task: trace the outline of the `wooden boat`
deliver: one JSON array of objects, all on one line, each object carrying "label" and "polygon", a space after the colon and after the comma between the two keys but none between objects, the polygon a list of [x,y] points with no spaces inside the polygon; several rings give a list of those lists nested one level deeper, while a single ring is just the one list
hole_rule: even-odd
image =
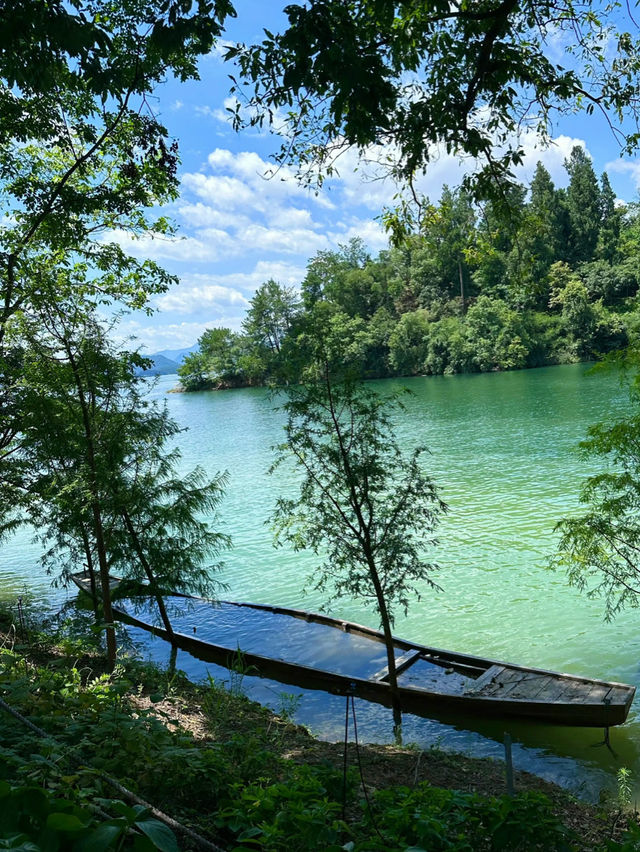
[{"label": "wooden boat", "polygon": [[[172,616],[173,644],[202,660],[234,669],[240,660],[243,671],[306,688],[359,697],[389,705],[390,693],[383,634],[378,630],[325,615],[281,607],[239,602],[214,602],[183,595],[172,595],[166,600],[182,605],[184,612]],[[519,717],[558,725],[607,727],[624,723],[635,693],[633,686],[544,670],[448,651],[394,638],[400,700],[403,710],[421,715],[463,714],[484,717]],[[158,620],[152,613],[148,620],[140,617],[135,598],[114,601],[114,617],[168,640],[167,631],[153,622]],[[77,587],[90,594],[89,580],[81,574],[72,576]],[[114,591],[120,581],[113,579]]]}]

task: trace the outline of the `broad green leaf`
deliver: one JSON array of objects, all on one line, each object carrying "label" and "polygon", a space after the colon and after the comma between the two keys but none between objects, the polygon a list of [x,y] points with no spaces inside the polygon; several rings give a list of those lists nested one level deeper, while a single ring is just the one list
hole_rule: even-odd
[{"label": "broad green leaf", "polygon": [[135,823],[136,827],[146,835],[155,845],[162,852],[179,852],[179,848],[174,833],[165,825],[159,821],[154,819],[146,819]]},{"label": "broad green leaf", "polygon": [[102,852],[114,846],[115,841],[122,833],[125,827],[124,825],[102,824],[88,834],[77,841],[73,847],[73,852]]},{"label": "broad green leaf", "polygon": [[86,826],[76,815],[63,813],[51,813],[47,818],[46,825],[50,828],[57,831],[64,831],[73,832],[83,830]]},{"label": "broad green leaf", "polygon": [[44,791],[38,788],[25,788],[17,791],[16,796],[18,806],[26,813],[32,816],[44,818],[49,813],[49,801]]}]

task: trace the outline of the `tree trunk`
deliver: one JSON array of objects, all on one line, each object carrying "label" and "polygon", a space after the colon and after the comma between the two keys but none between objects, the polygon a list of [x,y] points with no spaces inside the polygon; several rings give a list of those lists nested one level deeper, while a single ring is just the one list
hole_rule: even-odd
[{"label": "tree trunk", "polygon": [[178,648],[176,644],[172,644],[170,654],[168,666],[168,674],[171,676],[175,675],[176,671],[177,654]]},{"label": "tree trunk", "polygon": [[87,454],[87,465],[89,473],[89,484],[91,495],[91,508],[98,561],[102,599],[103,614],[106,627],[107,665],[110,672],[115,668],[117,651],[109,581],[109,568],[104,533],[99,496],[97,468],[92,425],[79,366],[67,341],[65,341],[66,353],[72,369],[82,415]]},{"label": "tree trunk", "polygon": [[390,619],[384,592],[378,573],[371,543],[369,527],[362,514],[355,488],[355,478],[351,469],[349,452],[344,443],[339,420],[335,410],[331,388],[331,383],[327,361],[324,365],[324,375],[334,429],[339,444],[344,470],[351,494],[351,502],[357,518],[360,542],[374,588],[385,641],[391,702],[393,712],[394,732],[397,744],[401,744],[401,726],[402,722],[401,707],[398,691],[395,657]]},{"label": "tree trunk", "polygon": [[465,302],[464,281],[463,276],[462,265],[460,259],[458,259],[458,267],[460,287],[460,292],[462,312],[463,316],[465,314],[466,306]]},{"label": "tree trunk", "polygon": [[99,623],[99,616],[98,595],[95,570],[93,564],[93,557],[88,536],[83,526],[81,532],[86,560],[86,569],[89,576],[93,609],[96,623]]},{"label": "tree trunk", "polygon": [[130,517],[126,509],[122,509],[121,514],[126,526],[141,564],[149,582],[150,587],[158,606],[165,629],[170,636],[170,640],[173,646],[174,640],[174,633],[165,605],[164,601],[160,592],[152,569],[147,560]]},{"label": "tree trunk", "polygon": [[402,710],[398,690],[398,686],[393,638],[390,619],[384,594],[375,563],[372,555],[367,553],[367,560],[370,576],[374,586],[381,623],[385,641],[390,692],[394,726],[393,727],[396,743],[401,746],[402,740],[401,728],[402,724]]},{"label": "tree trunk", "polygon": [[104,620],[106,625],[107,662],[108,669],[112,672],[115,667],[117,652],[114,623],[111,600],[109,577],[109,568],[104,537],[104,533],[99,502],[95,497],[92,501],[92,512],[94,520],[94,530],[96,538],[96,546],[98,558],[103,611]]}]

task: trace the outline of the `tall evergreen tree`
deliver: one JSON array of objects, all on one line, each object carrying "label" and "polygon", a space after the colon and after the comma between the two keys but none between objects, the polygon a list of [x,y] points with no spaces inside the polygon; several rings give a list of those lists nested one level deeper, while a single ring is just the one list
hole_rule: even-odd
[{"label": "tall evergreen tree", "polygon": [[606,171],[601,177],[600,208],[600,227],[598,239],[597,252],[599,258],[613,264],[618,260],[620,255],[619,244],[621,224],[621,215],[615,204],[616,197],[611,185]]},{"label": "tall evergreen tree", "polygon": [[[419,599],[421,592],[435,585],[430,576],[434,566],[425,561],[426,546],[434,543],[433,532],[441,513],[446,510],[430,477],[424,472],[421,464],[424,447],[406,454],[395,437],[390,417],[399,400],[384,400],[362,384],[346,379],[332,379],[328,360],[316,363],[315,379],[289,392],[286,405],[286,442],[280,446],[276,466],[291,457],[301,474],[299,495],[291,499],[279,498],[274,516],[277,540],[289,542],[297,550],[308,549],[321,559],[312,579],[317,589],[329,589],[333,598],[345,594],[375,607],[385,639],[389,683],[394,714],[394,726],[399,736],[401,715],[392,628],[397,607],[406,611],[412,599]],[[316,341],[316,350],[324,350],[324,340]]]},{"label": "tall evergreen tree", "polygon": [[426,207],[421,229],[425,241],[436,261],[442,295],[450,299],[459,297],[463,313],[470,294],[471,281],[468,254],[475,242],[476,217],[471,195],[463,189],[451,189],[445,184],[438,207]]},{"label": "tall evergreen tree", "polygon": [[299,309],[299,302],[297,294],[293,287],[285,287],[271,279],[264,284],[260,286],[252,298],[245,318],[242,324],[243,330],[255,343],[259,348],[263,348],[270,353],[279,355],[283,339],[289,331],[292,323]]},{"label": "tall evergreen tree", "polygon": [[535,217],[539,235],[538,248],[538,257],[545,267],[548,259],[552,263],[558,260],[566,260],[567,244],[569,232],[569,215],[564,194],[556,188],[548,171],[541,162],[538,162],[530,187],[529,210]]},{"label": "tall evergreen tree", "polygon": [[[519,242],[519,233],[523,223],[525,190],[523,186],[515,184],[506,189],[500,203],[489,201],[484,204],[479,222],[479,246],[476,255],[477,268],[473,276],[481,294],[506,299],[517,304],[519,300],[513,291],[520,286],[522,248]],[[503,213],[506,208],[510,211],[508,217]]]},{"label": "tall evergreen tree", "polygon": [[86,563],[93,590],[99,590],[105,625],[109,665],[114,666],[116,653],[109,574],[114,568],[122,576],[148,582],[166,631],[172,631],[160,589],[206,592],[212,589],[212,578],[204,562],[227,542],[200,519],[203,512],[213,513],[221,496],[225,476],[206,481],[200,470],[183,476],[177,470],[178,454],[166,451],[166,442],[180,430],[164,409],[145,397],[146,385],[133,371],[142,359],[134,353],[115,351],[94,313],[81,298],[53,306],[50,297],[39,313],[18,318],[11,329],[24,345],[25,355],[19,383],[23,400],[21,434],[17,437],[16,452],[24,467],[22,482],[24,510],[50,548],[46,556],[56,567]]},{"label": "tall evergreen tree", "polygon": [[556,190],[549,172],[539,161],[529,188],[530,196],[522,216],[512,257],[511,274],[516,280],[510,296],[513,304],[522,308],[546,309],[549,297],[549,270],[555,261],[565,258],[568,229],[568,213],[561,194]]},{"label": "tall evergreen tree", "polygon": [[578,263],[591,261],[595,255],[600,230],[601,212],[601,194],[597,179],[590,159],[582,147],[574,146],[569,157],[564,164],[570,178],[569,186],[567,190],[567,202],[570,226],[569,243],[569,262],[573,265]]}]

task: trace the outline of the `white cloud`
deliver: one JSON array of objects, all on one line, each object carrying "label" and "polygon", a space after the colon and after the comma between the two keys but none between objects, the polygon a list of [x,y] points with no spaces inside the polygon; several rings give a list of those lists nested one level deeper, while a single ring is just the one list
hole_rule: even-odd
[{"label": "white cloud", "polygon": [[265,210],[276,200],[282,202],[294,198],[301,204],[310,204],[328,208],[334,207],[322,194],[314,194],[300,185],[293,171],[285,167],[278,167],[259,156],[256,152],[246,151],[235,153],[227,149],[217,148],[208,155],[208,165],[215,173],[224,172],[230,174],[254,192],[254,203],[258,209]]},{"label": "white cloud", "polygon": [[188,273],[182,276],[179,284],[154,300],[154,306],[163,311],[170,311],[180,314],[197,314],[203,311],[222,313],[226,316],[242,317],[251,298],[259,286],[271,279],[287,286],[299,286],[306,273],[305,267],[278,261],[258,261],[252,271],[221,274]]},{"label": "white cloud", "polygon": [[309,257],[318,250],[329,247],[327,236],[308,229],[300,228],[288,228],[284,229],[270,228],[255,223],[238,233],[238,239],[254,250],[276,253],[293,254]]},{"label": "white cloud", "polygon": [[[324,211],[333,209],[332,203],[319,196],[314,196],[298,185],[292,173],[287,170],[277,171],[270,180],[263,176],[271,166],[256,153],[245,151],[236,153],[220,147],[210,153],[207,163],[209,172],[187,173],[182,177],[181,203],[176,208],[182,225],[194,242],[180,257],[196,262],[250,255],[254,262],[257,253],[267,260],[279,255],[299,255],[308,258],[317,251],[330,246],[326,232],[329,227],[335,228],[335,222],[323,222]],[[217,248],[205,250],[211,240]],[[177,258],[178,249],[172,248],[172,257]],[[314,206],[321,219],[314,218]]]},{"label": "white cloud", "polygon": [[224,62],[224,55],[229,48],[236,46],[236,42],[223,39],[217,39],[214,43],[210,53],[205,57],[208,59],[212,59],[220,62]]},{"label": "white cloud", "polygon": [[171,238],[160,235],[148,234],[138,238],[134,238],[127,232],[120,230],[113,231],[106,235],[105,240],[117,243],[134,256],[152,259],[158,261],[171,260],[193,262],[215,262],[238,251],[233,239],[224,231],[212,227],[200,232],[200,237],[181,237]]},{"label": "white cloud", "polygon": [[345,226],[345,230],[339,233],[335,232],[331,234],[332,243],[336,246],[345,244],[352,239],[359,237],[372,252],[376,253],[388,248],[388,235],[380,223],[372,220],[354,220],[349,226]]},{"label": "white cloud", "polygon": [[[364,206],[377,215],[386,206],[393,206],[397,201],[396,194],[402,189],[390,176],[391,167],[397,158],[397,150],[392,146],[370,146],[361,158],[354,148],[341,153],[336,161],[338,176],[331,179],[329,184],[332,191],[340,194],[350,207]],[[563,164],[574,146],[587,147],[583,139],[560,135],[551,140],[550,144],[543,144],[534,128],[523,130],[520,136],[524,157],[524,163],[515,169],[517,179],[527,183],[533,176],[537,162],[541,161],[549,171],[555,183],[562,186],[569,182]],[[425,173],[417,176],[414,182],[415,193],[435,201],[439,200],[444,184],[453,187],[459,186],[465,177],[478,169],[483,164],[471,158],[463,158],[447,153],[443,146],[435,146],[431,149],[429,163]]]},{"label": "white cloud", "polygon": [[302,266],[298,266],[282,262],[276,262],[260,261],[256,265],[251,275],[257,282],[254,287],[255,289],[269,279],[273,279],[282,284],[289,286],[298,284],[302,281],[306,274],[306,268]]},{"label": "white cloud", "polygon": [[183,186],[195,193],[198,197],[213,207],[235,210],[239,207],[245,208],[249,206],[254,206],[254,194],[251,188],[237,178],[225,175],[207,176],[200,174],[185,174],[182,179]]},{"label": "white cloud", "polygon": [[201,202],[193,204],[184,204],[178,207],[178,212],[181,217],[185,226],[190,229],[209,228],[236,229],[245,227],[251,223],[251,219],[247,215],[232,213],[227,210],[216,209]]},{"label": "white cloud", "polygon": [[165,311],[172,311],[179,314],[189,314],[212,310],[218,312],[232,308],[244,311],[249,302],[237,289],[212,281],[211,277],[194,275],[190,279],[188,283],[183,282],[157,298],[156,304],[159,309]]},{"label": "white cloud", "polygon": [[548,146],[542,146],[535,132],[531,131],[523,135],[522,140],[524,155],[524,164],[516,169],[517,178],[527,183],[532,179],[538,160],[542,163],[549,172],[554,183],[559,187],[568,185],[568,176],[564,167],[564,161],[569,158],[572,149],[577,146],[582,148],[589,154],[585,141],[579,138],[562,135],[553,138]]},{"label": "white cloud", "polygon": [[220,111],[219,109],[215,109],[207,105],[197,105],[194,107],[194,111],[197,116],[215,118],[217,121]]},{"label": "white cloud", "polygon": [[320,227],[319,223],[313,221],[311,213],[309,210],[293,207],[277,207],[266,211],[265,216],[271,226],[282,228],[309,228],[316,229]]},{"label": "white cloud", "polygon": [[633,160],[617,159],[607,163],[605,167],[605,171],[619,174],[626,175],[633,184],[636,189],[640,189],[640,160]]},{"label": "white cloud", "polygon": [[123,343],[127,346],[131,346],[130,338],[135,338],[135,344],[139,346],[143,352],[151,353],[166,349],[177,349],[191,347],[211,324],[205,321],[199,322],[185,322],[179,323],[171,322],[153,325],[143,325],[133,317],[119,323],[114,332],[113,337],[116,343]]},{"label": "white cloud", "polygon": [[[391,176],[391,170],[397,159],[397,149],[390,145],[369,146],[361,158],[353,148],[341,153],[336,162],[338,176],[331,179],[330,186],[333,191],[340,193],[348,205],[353,207],[364,206],[377,216],[384,207],[390,207],[397,203],[397,195],[405,190]],[[434,146],[430,153],[430,160],[426,173],[417,175],[414,184],[416,193],[427,197],[434,201],[440,197],[444,185],[458,186],[466,175],[472,172],[477,163],[447,153],[444,148]]]}]

